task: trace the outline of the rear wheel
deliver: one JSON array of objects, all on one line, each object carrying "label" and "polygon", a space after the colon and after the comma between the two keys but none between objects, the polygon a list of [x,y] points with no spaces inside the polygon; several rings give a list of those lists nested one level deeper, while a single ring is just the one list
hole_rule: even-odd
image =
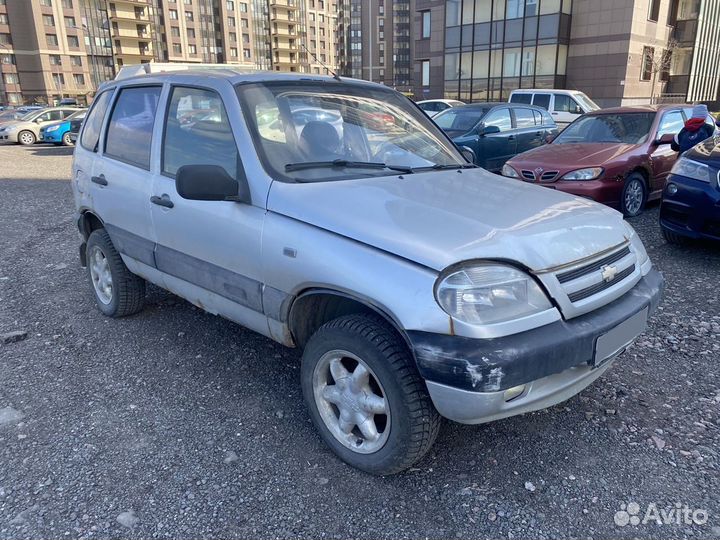
[{"label": "rear wheel", "polygon": [[70,137],[70,132],[67,132],[63,135],[62,140],[62,144],[65,146],[71,146],[74,144],[73,143]]},{"label": "rear wheel", "polygon": [[385,475],[399,472],[409,467],[425,455],[434,442],[440,428],[440,416],[434,408],[405,343],[381,318],[364,315],[347,315],[326,323],[310,338],[303,355],[301,373],[302,389],[313,423],[326,443],[342,460],[355,467],[372,474]]},{"label": "rear wheel", "polygon": [[35,144],[36,140],[36,136],[33,132],[25,130],[18,134],[18,140],[19,144],[27,146]]},{"label": "rear wheel", "polygon": [[622,193],[621,206],[621,210],[626,217],[635,217],[641,214],[644,208],[647,197],[647,190],[644,178],[640,173],[635,172],[630,174],[626,179]]},{"label": "rear wheel", "polygon": [[86,253],[88,274],[97,305],[102,313],[111,317],[121,317],[131,315],[142,310],[145,296],[145,281],[128,270],[119,254],[115,249],[109,236],[105,229],[97,229],[91,233],[88,239]]},{"label": "rear wheel", "polygon": [[669,230],[664,227],[661,227],[662,233],[667,243],[675,245],[686,245],[691,241],[688,237],[678,234],[673,231]]}]

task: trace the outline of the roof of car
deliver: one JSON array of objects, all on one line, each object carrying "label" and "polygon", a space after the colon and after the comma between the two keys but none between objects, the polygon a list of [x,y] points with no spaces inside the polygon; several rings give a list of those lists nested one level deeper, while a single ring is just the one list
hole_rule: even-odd
[{"label": "roof of car", "polygon": [[478,102],[455,107],[454,109],[466,110],[473,109],[487,109],[495,107],[502,106],[512,108],[528,108],[540,111],[545,111],[540,107],[535,106],[528,104],[521,103],[499,102]]},{"label": "roof of car", "polygon": [[594,115],[601,114],[625,113],[640,112],[656,112],[661,110],[674,109],[679,109],[688,107],[690,105],[684,104],[658,104],[654,105],[642,105],[624,106],[597,110],[590,113]]},{"label": "roof of car", "polygon": [[158,81],[193,78],[226,80],[232,84],[260,82],[290,82],[311,81],[335,84],[342,82],[349,82],[355,84],[360,84],[388,89],[387,86],[363,80],[344,77],[339,80],[332,76],[315,74],[267,71],[250,71],[229,66],[210,69],[201,69],[195,70],[191,69],[180,71],[170,71],[140,75],[106,82],[102,87],[109,87],[118,84],[132,84],[140,82],[153,80]]}]

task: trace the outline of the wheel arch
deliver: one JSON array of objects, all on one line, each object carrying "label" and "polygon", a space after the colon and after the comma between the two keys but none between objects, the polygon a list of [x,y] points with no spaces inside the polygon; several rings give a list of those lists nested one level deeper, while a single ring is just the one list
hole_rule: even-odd
[{"label": "wheel arch", "polygon": [[95,230],[104,228],[104,222],[99,216],[90,210],[82,210],[78,222],[78,228],[85,241],[87,241],[91,233]]},{"label": "wheel arch", "polygon": [[287,310],[286,317],[288,327],[294,343],[298,348],[303,348],[315,331],[329,321],[348,314],[361,313],[380,316],[403,340],[414,359],[414,354],[408,337],[402,326],[397,319],[388,309],[368,298],[352,293],[326,287],[317,287],[303,290],[294,297]]}]

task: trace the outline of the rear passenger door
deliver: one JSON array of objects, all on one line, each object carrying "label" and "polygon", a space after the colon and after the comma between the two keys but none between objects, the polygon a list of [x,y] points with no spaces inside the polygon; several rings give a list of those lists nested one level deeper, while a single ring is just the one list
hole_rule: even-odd
[{"label": "rear passenger door", "polygon": [[500,171],[505,162],[517,153],[517,138],[515,134],[509,107],[499,107],[490,111],[483,119],[482,128],[486,128],[490,126],[496,126],[500,129],[500,133],[481,134],[478,143],[478,164],[488,170],[494,172]]},{"label": "rear passenger door", "polygon": [[[655,192],[660,192],[664,187],[670,171],[677,157],[677,153],[673,151],[670,144],[662,144],[651,143],[650,150],[650,160],[653,172],[653,179],[651,180],[650,191],[652,195]],[[658,124],[657,132],[649,135],[657,142],[663,135],[670,134],[675,135],[684,127],[684,118],[680,109],[663,112]]]},{"label": "rear passenger door", "polygon": [[515,122],[515,131],[517,138],[517,144],[516,153],[518,154],[539,146],[543,145],[543,131],[542,126],[536,125],[534,110],[521,107],[511,109],[513,113]]},{"label": "rear passenger door", "polygon": [[[154,233],[150,219],[150,198],[152,185],[151,148],[155,121],[162,90],[162,85],[121,87],[117,92],[94,166],[90,186],[94,209],[103,221],[115,247],[121,254],[131,270],[147,277],[154,267]],[[87,131],[86,127],[83,133],[83,142]]]},{"label": "rear passenger door", "polygon": [[267,322],[262,309],[261,233],[265,212],[261,207],[265,201],[252,201],[260,206],[228,201],[203,201],[182,199],[176,190],[175,177],[179,168],[185,165],[219,165],[234,179],[244,180],[245,174],[223,99],[215,89],[174,85],[170,89],[161,147],[160,174],[156,176],[152,190],[153,199],[158,204],[150,204],[157,241],[155,256],[158,269],[163,273],[163,280],[167,288],[210,312],[217,313],[257,331],[267,332]]}]

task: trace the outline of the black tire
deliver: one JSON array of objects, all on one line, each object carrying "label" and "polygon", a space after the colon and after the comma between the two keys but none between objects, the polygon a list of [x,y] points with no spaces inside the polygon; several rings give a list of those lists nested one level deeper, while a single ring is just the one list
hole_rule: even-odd
[{"label": "black tire", "polygon": [[73,144],[71,140],[70,139],[70,133],[69,131],[65,133],[62,138],[62,145],[67,146],[73,146]]},{"label": "black tire", "polygon": [[[310,338],[302,357],[301,382],[304,397],[314,425],[327,445],[345,462],[363,471],[377,475],[389,475],[405,470],[422,458],[432,446],[439,432],[441,419],[433,405],[405,342],[380,317],[357,314],[340,317],[325,324]],[[351,352],[365,362],[384,390],[384,396],[389,406],[391,416],[389,432],[383,446],[373,453],[359,453],[343,445],[327,427],[318,409],[314,394],[313,384],[315,369],[324,354],[337,349]]]},{"label": "black tire", "polygon": [[690,244],[691,239],[685,236],[676,233],[661,226],[662,233],[667,243],[680,246]]},{"label": "black tire", "polygon": [[[145,297],[145,281],[128,270],[112,243],[106,229],[97,229],[90,234],[87,243],[87,271],[91,289],[98,307],[104,315],[115,318],[127,316],[137,313],[143,309]],[[98,248],[107,261],[112,281],[112,293],[109,302],[104,302],[99,295],[94,284],[91,268],[92,263],[91,256]]]},{"label": "black tire", "polygon": [[18,133],[18,144],[26,146],[31,146],[35,144],[37,140],[36,136],[33,132],[28,130],[25,130]]},{"label": "black tire", "polygon": [[[637,172],[629,174],[625,180],[620,202],[621,204],[621,210],[625,217],[635,217],[641,214],[647,201],[648,193],[648,189],[643,175]],[[635,205],[628,207],[628,195],[631,190],[637,190],[635,189],[641,190],[641,199],[638,207]]]}]

